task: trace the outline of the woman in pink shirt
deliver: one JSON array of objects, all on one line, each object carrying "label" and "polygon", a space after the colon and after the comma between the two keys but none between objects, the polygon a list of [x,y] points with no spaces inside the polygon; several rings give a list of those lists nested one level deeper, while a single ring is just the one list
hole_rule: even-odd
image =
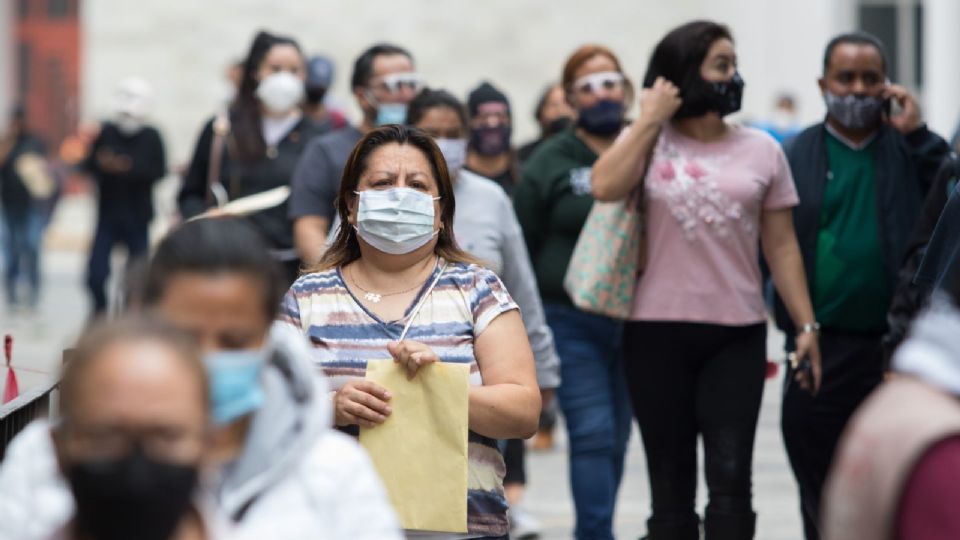
[{"label": "woman in pink shirt", "polygon": [[695,509],[698,436],[703,436],[708,494],[704,528],[710,540],[753,538],[756,518],[751,501],[752,453],[765,376],[766,315],[763,302],[758,244],[798,328],[797,357],[809,361],[812,369],[796,381],[813,391],[819,386],[820,366],[815,322],[792,222],[792,208],[798,201],[788,164],[777,142],[761,131],[726,123],[723,117],[740,109],[743,86],[730,31],[723,25],[698,20],[676,28],[663,38],[651,56],[640,101],[641,116],[594,165],[592,190],[596,200],[621,200],[642,185],[646,203],[647,265],[637,287],[634,308],[624,330],[625,370],[647,457],[653,512],[647,526],[651,540],[699,538],[699,518]]}]

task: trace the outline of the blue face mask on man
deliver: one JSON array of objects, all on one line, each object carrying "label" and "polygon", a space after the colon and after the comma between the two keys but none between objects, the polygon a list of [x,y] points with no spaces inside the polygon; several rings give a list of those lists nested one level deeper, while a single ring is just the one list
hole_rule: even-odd
[{"label": "blue face mask on man", "polygon": [[214,423],[219,426],[228,424],[241,417],[258,409],[263,403],[264,395],[260,382],[260,375],[269,355],[269,348],[248,350],[219,350],[204,355],[204,364],[208,373],[211,401],[211,412]]},{"label": "blue face mask on man", "polygon": [[391,124],[404,124],[406,121],[408,106],[404,103],[381,103],[377,109],[377,115],[376,122],[377,126],[381,126]]}]

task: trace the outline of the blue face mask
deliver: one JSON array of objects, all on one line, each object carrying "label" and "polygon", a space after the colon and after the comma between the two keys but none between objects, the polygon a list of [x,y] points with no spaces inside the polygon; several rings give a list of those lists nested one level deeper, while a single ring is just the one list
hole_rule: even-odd
[{"label": "blue face mask", "polygon": [[257,349],[253,350],[222,350],[209,353],[204,356],[204,363],[209,377],[212,417],[216,425],[223,426],[259,408],[264,400],[264,396],[259,380],[261,371],[266,362],[267,349]]},{"label": "blue face mask", "polygon": [[407,116],[407,104],[403,103],[380,103],[377,109],[377,115],[376,122],[377,126],[381,126],[391,124],[404,124]]}]

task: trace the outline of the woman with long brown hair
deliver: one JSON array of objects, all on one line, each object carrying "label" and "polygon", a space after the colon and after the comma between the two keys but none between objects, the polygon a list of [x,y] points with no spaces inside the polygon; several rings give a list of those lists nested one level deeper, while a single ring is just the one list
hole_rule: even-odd
[{"label": "woman with long brown hair", "polygon": [[[254,39],[247,57],[242,64],[242,72],[236,97],[226,111],[205,123],[198,139],[178,197],[178,207],[184,219],[192,218],[228,201],[243,198],[289,186],[297,161],[311,138],[320,134],[320,130],[302,111],[305,74],[305,58],[297,42],[289,37],[260,31]],[[253,213],[245,218],[267,239],[272,258],[283,264],[288,284],[298,277],[300,262],[293,247],[292,226],[287,216],[288,200],[283,201],[273,206]]]},{"label": "woman with long brown hair", "polygon": [[364,379],[368,361],[392,357],[414,377],[420,367],[437,361],[470,364],[468,470],[468,535],[456,538],[506,538],[508,527],[502,484],[503,464],[495,439],[526,438],[535,433],[540,404],[532,354],[517,306],[495,273],[481,267],[457,246],[453,230],[455,199],[444,157],[430,136],[417,129],[390,124],[367,133],[355,147],[344,170],[336,209],[343,225],[314,271],[297,279],[284,300],[281,318],[305,332],[314,346],[315,360],[332,381],[336,425],[350,429],[358,425],[375,429],[391,414],[390,395],[384,387]]}]

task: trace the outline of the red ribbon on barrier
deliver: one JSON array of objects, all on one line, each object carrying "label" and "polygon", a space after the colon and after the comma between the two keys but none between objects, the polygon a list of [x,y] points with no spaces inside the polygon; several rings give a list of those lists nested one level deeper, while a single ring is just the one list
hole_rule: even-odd
[{"label": "red ribbon on barrier", "polygon": [[2,403],[4,404],[18,397],[19,393],[17,378],[12,366],[12,355],[13,339],[11,335],[7,334],[4,339],[4,351],[7,370],[7,374],[2,398]]}]

